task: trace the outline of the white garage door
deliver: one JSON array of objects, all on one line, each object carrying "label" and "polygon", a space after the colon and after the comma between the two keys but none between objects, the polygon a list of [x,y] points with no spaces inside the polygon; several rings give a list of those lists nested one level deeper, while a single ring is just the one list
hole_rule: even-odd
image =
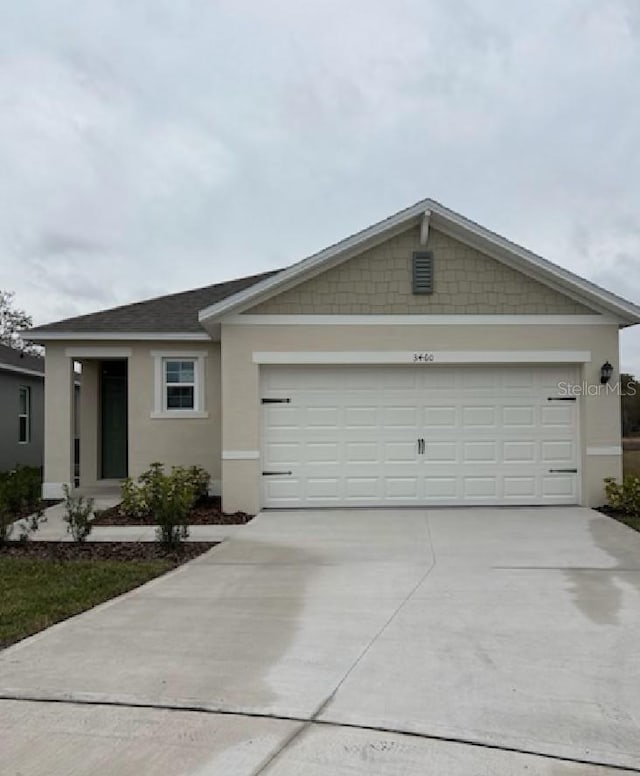
[{"label": "white garage door", "polygon": [[569,504],[578,502],[578,426],[577,401],[564,398],[558,384],[577,380],[574,366],[454,367],[425,366],[419,367],[311,367],[268,366],[261,369],[263,502],[266,507],[493,504]]}]

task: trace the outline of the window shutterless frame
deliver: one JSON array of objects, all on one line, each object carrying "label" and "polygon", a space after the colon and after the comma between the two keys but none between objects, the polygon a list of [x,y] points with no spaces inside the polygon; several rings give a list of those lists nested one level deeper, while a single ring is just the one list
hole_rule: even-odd
[{"label": "window shutterless frame", "polygon": [[170,350],[165,351],[150,351],[154,364],[154,398],[152,418],[172,418],[207,417],[205,406],[205,364],[207,351]]},{"label": "window shutterless frame", "polygon": [[20,444],[28,444],[31,440],[31,390],[29,386],[20,386],[19,391],[18,433],[18,440]]}]

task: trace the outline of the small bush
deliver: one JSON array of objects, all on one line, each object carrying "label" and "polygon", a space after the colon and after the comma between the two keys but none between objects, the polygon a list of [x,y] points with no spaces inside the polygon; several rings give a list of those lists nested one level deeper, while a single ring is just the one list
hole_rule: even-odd
[{"label": "small bush", "polygon": [[0,503],[0,546],[4,545],[5,543],[9,541],[12,535],[13,531],[14,516],[10,514],[2,503]]},{"label": "small bush", "polygon": [[85,499],[85,497],[74,494],[66,483],[63,487],[66,513],[64,519],[67,524],[67,532],[71,533],[73,540],[77,542],[84,542],[92,529],[91,517],[93,512],[94,500],[90,498]]},{"label": "small bush", "polygon": [[141,474],[136,482],[129,478],[123,482],[121,492],[122,498],[120,510],[130,518],[152,517],[158,526],[156,532],[158,540],[167,546],[172,547],[188,537],[188,520],[189,514],[197,500],[207,495],[211,476],[199,466],[183,467],[173,467],[170,474],[165,473],[163,464],[154,461],[149,469]]},{"label": "small bush", "polygon": [[8,512],[13,515],[15,519],[25,514],[42,512],[42,502],[41,498],[42,478],[41,468],[33,467],[17,466],[15,469],[0,475],[0,500]]},{"label": "small bush", "polygon": [[620,485],[614,478],[605,478],[605,490],[609,506],[613,509],[633,517],[640,517],[640,478],[632,475],[626,475]]}]

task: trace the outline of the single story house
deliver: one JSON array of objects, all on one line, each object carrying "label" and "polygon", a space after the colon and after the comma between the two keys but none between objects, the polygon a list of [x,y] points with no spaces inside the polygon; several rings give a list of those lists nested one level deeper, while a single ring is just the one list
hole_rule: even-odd
[{"label": "single story house", "polygon": [[513,243],[432,200],[424,200],[285,269],[67,319],[31,330],[29,337],[46,345],[45,497],[59,496],[63,483],[72,481],[73,361],[82,363],[80,483],[87,488],[142,472],[154,461],[206,467],[227,511],[336,506],[600,504],[603,498],[603,477],[621,475],[620,399],[616,392],[620,328],[640,323],[640,308]]},{"label": "single story house", "polygon": [[18,465],[39,467],[43,465],[44,415],[44,389],[45,363],[42,357],[28,354],[0,343],[0,472],[9,471]]}]

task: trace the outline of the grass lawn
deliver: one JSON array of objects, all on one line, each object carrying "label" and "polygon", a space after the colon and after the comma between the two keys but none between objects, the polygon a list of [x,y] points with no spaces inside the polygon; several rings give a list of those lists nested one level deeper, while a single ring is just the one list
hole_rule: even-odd
[{"label": "grass lawn", "polygon": [[176,565],[167,559],[156,559],[145,561],[79,560],[65,561],[23,557],[0,557],[0,649],[64,619],[81,612],[139,585],[167,571]]}]

